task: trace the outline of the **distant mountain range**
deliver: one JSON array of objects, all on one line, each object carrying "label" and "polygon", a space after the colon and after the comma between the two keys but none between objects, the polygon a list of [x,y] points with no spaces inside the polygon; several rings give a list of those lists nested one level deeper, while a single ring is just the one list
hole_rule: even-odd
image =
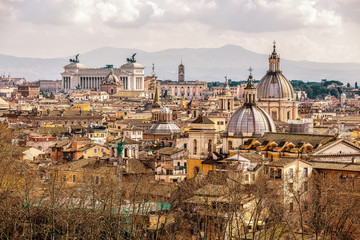
[{"label": "distant mountain range", "polygon": [[[173,80],[177,80],[177,68],[181,61],[185,66],[185,80],[217,81],[224,81],[224,75],[235,81],[247,79],[248,75],[247,69],[251,66],[254,70],[253,75],[255,79],[262,79],[268,68],[268,55],[264,54],[259,54],[245,49],[239,46],[229,45],[218,48],[202,48],[196,49],[190,48],[174,49],[170,49],[154,52],[147,52],[136,49],[130,49],[107,47],[96,49],[79,55],[80,62],[90,67],[98,68],[110,64],[119,67],[126,62],[126,58],[131,56],[132,53],[137,53],[136,60],[145,66],[145,74],[150,75],[152,71],[152,63],[155,63],[155,72],[159,79],[165,80],[169,79]],[[304,61],[294,61],[281,59],[281,68],[285,76],[290,80],[319,81],[322,79],[335,80],[353,83],[360,80],[360,63],[323,63]],[[63,72],[63,67],[68,64],[71,57],[46,59],[36,58],[23,58],[4,55],[0,55],[0,74],[10,72],[11,76],[16,77],[24,77],[29,81],[33,81],[41,79],[51,79],[49,80],[61,79],[60,73]]]}]

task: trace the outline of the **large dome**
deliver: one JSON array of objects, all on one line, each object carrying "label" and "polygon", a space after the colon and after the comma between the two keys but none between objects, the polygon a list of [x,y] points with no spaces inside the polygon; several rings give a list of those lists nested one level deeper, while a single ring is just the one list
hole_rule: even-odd
[{"label": "large dome", "polygon": [[265,132],[275,132],[276,128],[274,123],[270,116],[261,108],[256,105],[244,105],[234,112],[230,118],[227,125],[226,132],[228,136],[249,137],[254,137],[261,136]]},{"label": "large dome", "polygon": [[279,99],[294,100],[295,96],[294,91],[291,85],[291,84],[281,72],[267,72],[267,73],[260,81],[260,82],[257,87],[257,93],[259,101],[264,100]]},{"label": "large dome", "polygon": [[257,87],[257,94],[259,101],[270,100],[279,100],[277,99],[286,100],[295,100],[295,94],[290,82],[286,78],[282,73],[280,69],[280,58],[276,51],[276,46],[274,41],[273,51],[269,58],[269,69],[264,77],[260,81]]}]

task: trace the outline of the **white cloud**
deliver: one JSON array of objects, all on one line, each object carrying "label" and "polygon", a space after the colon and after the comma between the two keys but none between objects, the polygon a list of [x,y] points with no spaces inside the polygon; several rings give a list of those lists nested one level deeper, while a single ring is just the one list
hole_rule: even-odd
[{"label": "white cloud", "polygon": [[[0,38],[3,53],[21,56],[63,56],[74,52],[85,51],[104,46],[130,47],[153,51],[168,48],[195,47],[217,47],[227,44],[236,44],[257,52],[268,53],[272,40],[277,40],[286,58],[325,61],[360,61],[360,42],[360,0],[352,0],[210,0],[94,0],[0,0],[0,30],[7,33]],[[28,40],[27,44],[23,44],[24,33]]]}]

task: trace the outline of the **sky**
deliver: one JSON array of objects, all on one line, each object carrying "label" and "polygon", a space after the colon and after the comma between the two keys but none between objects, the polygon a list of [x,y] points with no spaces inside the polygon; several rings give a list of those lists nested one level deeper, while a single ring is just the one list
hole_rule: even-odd
[{"label": "sky", "polygon": [[322,62],[360,62],[360,0],[0,0],[0,54],[23,57],[44,58],[65,57],[103,47],[134,48],[151,52],[172,48],[210,48],[219,47],[229,44],[237,45],[258,53],[270,53],[274,39],[282,57],[292,60],[304,60]]}]

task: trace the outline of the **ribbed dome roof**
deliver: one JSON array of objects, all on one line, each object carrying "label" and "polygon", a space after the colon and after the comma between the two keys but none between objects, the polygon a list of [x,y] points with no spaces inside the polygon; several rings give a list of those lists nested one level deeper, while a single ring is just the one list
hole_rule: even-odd
[{"label": "ribbed dome roof", "polygon": [[120,84],[120,82],[118,78],[114,75],[114,71],[112,69],[110,72],[105,78],[102,82],[102,84]]},{"label": "ribbed dome roof", "polygon": [[244,105],[234,112],[230,118],[227,125],[226,132],[228,136],[254,136],[254,137],[262,135],[265,132],[275,132],[276,128],[274,123],[271,117],[261,108],[256,105]]},{"label": "ribbed dome roof", "polygon": [[295,96],[294,91],[291,85],[291,84],[281,72],[268,72],[260,81],[260,82],[257,87],[257,93],[259,101],[269,99],[281,99],[294,100]]}]

